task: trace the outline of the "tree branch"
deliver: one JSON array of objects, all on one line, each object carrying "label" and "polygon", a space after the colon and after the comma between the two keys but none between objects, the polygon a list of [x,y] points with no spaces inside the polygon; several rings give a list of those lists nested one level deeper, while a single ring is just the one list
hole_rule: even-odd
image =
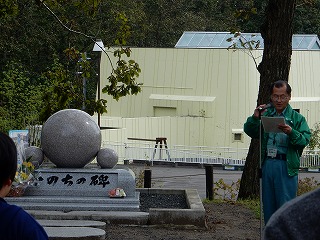
[{"label": "tree branch", "polygon": [[[49,11],[51,15],[53,15],[55,19],[59,22],[60,25],[68,31],[73,33],[78,34],[90,39],[94,44],[96,41],[96,39],[92,36],[91,36],[79,31],[76,31],[66,26],[59,18],[44,2],[45,1],[40,1],[43,6]],[[108,53],[99,45],[98,45],[101,50],[106,54],[108,58],[112,68],[114,71],[114,68],[110,57]]]}]

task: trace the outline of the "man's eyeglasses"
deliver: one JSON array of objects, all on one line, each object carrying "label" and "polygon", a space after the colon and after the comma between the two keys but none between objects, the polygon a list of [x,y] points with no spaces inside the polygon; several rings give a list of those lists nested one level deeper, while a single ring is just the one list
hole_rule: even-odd
[{"label": "man's eyeglasses", "polygon": [[277,101],[278,100],[282,101],[282,102],[287,100],[289,97],[284,95],[279,96],[277,95],[272,95],[271,98],[273,101]]}]

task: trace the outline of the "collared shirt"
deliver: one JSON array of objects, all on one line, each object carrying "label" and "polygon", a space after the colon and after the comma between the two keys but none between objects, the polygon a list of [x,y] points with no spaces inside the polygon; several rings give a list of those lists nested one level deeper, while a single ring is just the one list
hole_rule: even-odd
[{"label": "collared shirt", "polygon": [[[275,149],[277,150],[277,154],[286,154],[287,152],[289,142],[289,138],[287,134],[283,133],[270,133],[268,134],[267,149],[268,152],[268,149]],[[276,110],[273,111],[271,115],[274,116],[281,117],[281,116],[285,118],[285,112],[287,108],[285,108],[283,112],[279,114],[277,114]]]}]

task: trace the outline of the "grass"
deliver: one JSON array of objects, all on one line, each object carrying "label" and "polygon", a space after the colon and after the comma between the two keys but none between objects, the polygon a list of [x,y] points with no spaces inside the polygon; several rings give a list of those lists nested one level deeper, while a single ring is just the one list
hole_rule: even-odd
[{"label": "grass", "polygon": [[259,219],[260,219],[261,214],[260,207],[260,199],[246,199],[244,200],[242,199],[237,201],[238,203],[245,206],[250,209],[254,212],[256,218]]},{"label": "grass", "polygon": [[[239,204],[245,206],[253,211],[255,215],[259,220],[261,212],[260,203],[260,198],[252,199],[236,199],[239,191],[240,182],[240,178],[237,182],[232,182],[230,185],[225,183],[222,178],[218,180],[218,181],[214,183],[214,194],[215,198],[214,202],[231,202],[234,204]],[[298,196],[316,189],[319,188],[320,184],[314,177],[309,178],[299,179],[298,184],[298,190],[297,194]],[[205,199],[203,203],[210,203],[209,199]]]},{"label": "grass", "polygon": [[246,200],[241,199],[234,201],[219,199],[210,200],[208,199],[204,199],[203,202],[204,203],[208,204],[213,203],[227,203],[235,205],[240,205],[244,206],[253,211],[254,214],[257,219],[260,219],[260,199],[244,199]]}]

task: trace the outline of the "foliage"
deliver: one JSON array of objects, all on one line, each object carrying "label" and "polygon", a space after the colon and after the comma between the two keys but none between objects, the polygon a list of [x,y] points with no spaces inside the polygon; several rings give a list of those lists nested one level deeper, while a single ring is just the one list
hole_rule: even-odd
[{"label": "foliage", "polygon": [[[59,24],[45,23],[43,21],[48,14],[44,9],[34,9],[34,5],[29,2],[22,0],[19,6],[20,12],[19,16],[6,19],[0,24],[0,28],[3,35],[3,41],[0,40],[0,47],[3,53],[11,52],[10,58],[19,59],[19,68],[29,70],[28,74],[32,76],[34,82],[43,83],[37,94],[31,94],[38,97],[35,101],[37,108],[27,113],[34,113],[37,120],[45,121],[51,115],[57,111],[66,108],[73,108],[82,109],[91,114],[95,112],[106,113],[107,101],[103,99],[95,100],[97,81],[96,75],[93,70],[95,59],[91,62],[84,58],[84,54],[72,47],[63,50],[61,46],[79,45],[83,46],[86,39],[77,38],[77,34],[73,34],[73,29],[81,30],[85,32],[87,28],[80,28],[87,25],[89,30],[92,25],[88,24],[88,20],[92,20],[92,24],[95,24],[95,16],[100,6],[100,1],[93,0],[81,1],[45,1],[49,6],[60,15],[59,23],[64,26],[64,21],[68,24],[71,34],[66,31],[59,31]],[[116,99],[127,94],[136,94],[141,90],[139,84],[134,81],[140,71],[139,65],[132,60],[127,62],[121,59],[122,54],[130,55],[130,49],[120,47],[120,50],[115,50],[114,55],[118,58],[117,66],[110,77],[111,83],[108,91],[113,93]],[[0,106],[1,117],[0,122],[1,129],[6,131],[13,128],[25,128],[26,123],[24,111],[12,111],[13,108],[18,109],[16,105],[25,101],[10,103],[10,109],[6,100]],[[124,45],[130,35],[130,29],[127,19],[124,14],[117,13],[116,21],[119,29],[113,42],[117,45]],[[6,63],[9,55],[0,59],[0,67],[5,70],[1,63]],[[42,1],[37,1],[39,6],[48,6]],[[14,48],[9,43],[13,38],[16,43]],[[85,84],[87,89],[86,93],[82,92]],[[41,20],[41,27],[36,24]],[[55,18],[59,18],[50,10]],[[89,36],[90,42],[95,41]],[[12,115],[16,120],[13,124]],[[30,54],[30,47],[34,54]],[[28,49],[28,51],[21,51],[21,49]],[[29,32],[23,33],[26,28]],[[74,22],[75,17],[79,22]],[[18,33],[16,37],[13,33]],[[41,97],[44,104],[41,103]]]},{"label": "foliage", "polygon": [[[255,40],[254,37],[257,35],[253,34],[251,35],[251,39],[247,39],[239,32],[235,32],[234,35],[234,37],[230,38],[227,39],[228,42],[233,42],[229,47],[229,49],[247,49],[251,51],[259,48],[261,43],[260,42],[259,40]],[[234,41],[238,39],[240,44],[241,45],[238,45],[238,41]]]},{"label": "foliage", "polygon": [[71,81],[70,80],[69,72],[65,70],[63,65],[59,61],[58,59],[55,59],[54,63],[51,68],[51,69],[46,72],[43,76],[44,80],[48,85],[48,87],[45,92],[43,98],[45,105],[40,114],[40,120],[44,121],[51,115],[55,112],[61,109],[66,108],[69,104],[70,98],[75,97],[75,92]]},{"label": "foliage", "polygon": [[102,92],[107,93],[117,100],[121,97],[123,97],[129,94],[134,95],[138,94],[141,90],[141,84],[135,81],[139,76],[141,70],[138,63],[131,59],[127,61],[122,58],[124,54],[128,59],[131,54],[131,49],[127,47],[121,47],[127,43],[127,39],[130,37],[131,33],[130,28],[127,17],[123,14],[119,13],[116,18],[117,22],[119,25],[119,29],[117,32],[116,38],[114,41],[116,45],[120,45],[120,48],[114,50],[113,53],[114,57],[117,58],[116,67],[115,69],[112,65],[112,71],[108,79],[109,83],[102,90]]},{"label": "foliage", "polygon": [[257,219],[260,219],[261,214],[260,199],[256,198],[250,198],[246,199],[241,199],[237,200],[237,204],[238,203],[247,207],[253,211]]},{"label": "foliage", "polygon": [[257,59],[261,57],[262,56],[255,57],[253,53],[253,50],[260,48],[260,44],[261,44],[260,40],[256,40],[255,38],[256,36],[255,34],[251,34],[250,39],[246,39],[246,37],[242,34],[239,32],[231,32],[235,35],[234,36],[227,39],[227,41],[231,44],[228,48],[228,50],[231,49],[233,49],[233,51],[240,50],[244,51],[247,54],[252,58],[254,62],[257,69],[258,69],[258,66]]},{"label": "foliage", "polygon": [[[116,22],[117,22],[119,26],[114,43],[117,45],[123,46],[127,44],[127,40],[130,38],[131,34],[131,28],[128,24],[128,18],[124,15],[126,14],[118,13],[116,17]],[[116,56],[120,57],[121,55],[115,53],[115,57]],[[117,50],[116,52],[118,52]]]},{"label": "foliage", "polygon": [[[140,73],[139,65],[132,60],[119,59],[119,55],[127,56],[130,51],[126,46],[149,47],[173,47],[184,31],[217,31],[260,32],[261,26],[265,18],[265,10],[269,1],[263,0],[250,0],[246,1],[234,0],[178,0],[174,1],[154,0],[139,0],[135,1],[115,0],[106,1],[96,0],[48,0],[44,1],[69,29],[88,34],[89,36],[101,38],[109,49],[113,46],[122,45],[113,52],[116,57],[117,65],[109,77],[110,84],[104,88],[104,92],[111,94],[116,99],[127,94],[137,94],[141,89],[136,80]],[[97,70],[97,56],[90,54],[93,44],[93,39],[67,31],[59,24],[53,16],[49,15],[41,0],[34,1],[24,0],[1,0],[0,5],[0,30],[1,34],[0,45],[0,52],[1,92],[3,83],[7,81],[3,76],[11,62],[18,62],[23,74],[31,81],[30,87],[40,91],[31,93],[34,108],[29,109],[28,100],[23,110],[18,110],[19,102],[10,103],[3,100],[3,93],[0,94],[0,128],[4,131],[14,128],[23,128],[28,122],[38,120],[39,111],[43,106],[39,97],[45,91],[45,107],[41,114],[43,120],[61,107],[73,107],[82,108],[81,82],[83,77],[88,78],[88,93],[86,105],[86,111],[91,114],[95,111],[101,113],[106,112],[107,102],[103,100],[95,101],[96,75],[89,71],[85,71],[89,75],[75,77],[74,73],[79,71],[79,65],[75,63],[68,64],[66,60],[68,49],[78,49],[74,59],[79,61],[79,57],[86,51],[91,59],[92,68]],[[320,23],[319,19],[320,5],[320,0],[312,0],[313,4],[298,4],[296,9],[293,29],[294,33],[320,33]],[[59,74],[66,82],[58,80]],[[266,67],[269,73],[273,67]],[[69,95],[57,90],[65,90]],[[4,96],[12,95],[11,91]],[[286,61],[273,61],[282,63]]]},{"label": "foliage", "polygon": [[[103,89],[103,91],[111,95],[117,100],[121,97],[125,96],[128,94],[136,94],[141,91],[140,84],[135,82],[135,78],[139,76],[140,69],[138,64],[133,60],[126,61],[121,59],[124,53],[128,58],[130,55],[130,49],[122,47],[130,36],[130,27],[128,24],[128,20],[124,14],[118,13],[116,19],[119,24],[120,24],[119,29],[117,32],[116,38],[114,41],[115,45],[120,45],[120,50],[114,50],[114,56],[118,58],[117,65],[116,69],[114,69],[111,59],[107,52],[103,48],[102,50],[108,57],[111,65],[112,71],[111,75],[108,79],[110,83],[110,85],[107,84]],[[100,114],[107,112],[106,107],[106,100],[100,99],[96,101],[88,99],[88,103],[84,92],[82,108],[86,111],[85,106],[89,106],[88,110],[93,112],[97,112]],[[89,70],[88,72],[89,66],[88,61],[82,57],[80,63],[81,76],[84,78],[90,77]],[[64,101],[57,101],[63,105],[58,106],[59,110],[67,107],[65,106],[70,98],[73,102],[77,102],[76,95],[72,96],[67,90],[65,97],[59,99]],[[60,24],[66,28],[69,32],[80,34],[92,40],[94,39],[90,36],[82,33],[78,31],[75,31],[68,27],[64,25],[60,19],[45,5],[49,12],[57,18]],[[77,104],[75,108],[79,108]],[[98,80],[97,84],[100,84]]]},{"label": "foliage", "polygon": [[[93,74],[91,73],[92,69],[90,64],[84,55],[73,49],[67,49],[65,52],[67,56],[64,63],[61,63],[56,54],[53,65],[43,74],[42,78],[48,88],[44,91],[43,100],[45,105],[40,114],[40,118],[43,122],[54,113],[62,109],[71,108],[87,110],[91,115],[95,109],[100,106],[93,97],[89,98],[85,97],[83,91],[83,78],[89,81]],[[93,89],[97,84],[86,80],[88,84],[88,89]],[[104,105],[102,111],[106,111]],[[82,107],[86,106],[86,108]]]},{"label": "foliage", "polygon": [[2,19],[11,16],[16,15],[18,12],[18,7],[17,0],[1,0],[0,3],[0,19]]},{"label": "foliage", "polygon": [[319,187],[320,185],[317,180],[314,179],[314,177],[308,178],[310,177],[307,177],[303,179],[299,179],[298,184],[298,192],[297,194],[298,196],[311,191]]},{"label": "foliage", "polygon": [[10,120],[11,115],[10,115],[9,111],[7,111],[5,107],[1,106],[0,107],[0,131],[4,132],[8,132],[11,128],[11,118]]},{"label": "foliage", "polygon": [[294,33],[299,34],[318,34],[319,36],[320,28],[320,20],[318,16],[319,16],[320,12],[320,0],[300,0],[298,2],[295,14],[294,23]]},{"label": "foliage", "polygon": [[219,199],[210,200],[206,199],[203,200],[203,203],[213,203],[211,202],[220,203],[224,203],[226,202],[230,204],[237,205],[242,205],[253,211],[257,219],[260,219],[260,199],[256,198],[250,199],[250,198],[248,199],[239,199],[236,201],[231,201]]},{"label": "foliage", "polygon": [[23,69],[19,63],[15,62],[10,62],[5,66],[4,70],[0,75],[0,112],[2,113],[0,116],[0,131],[7,132],[11,129],[26,129],[26,127],[32,123],[38,122],[39,118],[38,111],[42,107],[41,98],[41,93],[44,86],[35,79],[31,79],[27,70]]},{"label": "foliage", "polygon": [[316,149],[320,149],[320,123],[316,123],[313,129],[311,129],[311,136],[310,140],[309,145],[308,144],[309,149],[313,150]]},{"label": "foliage", "polygon": [[[136,188],[144,188],[144,182],[145,174],[145,170],[149,169],[148,165],[146,163],[142,168],[130,167],[130,169],[134,172],[136,185]],[[155,187],[155,185],[158,185],[159,183],[152,182],[151,185],[153,187]],[[162,186],[158,186],[156,187],[161,187]]]},{"label": "foliage", "polygon": [[[127,56],[131,49],[122,46],[153,47],[173,47],[181,35],[183,31],[225,31],[237,29],[242,32],[259,32],[264,16],[264,11],[267,4],[266,0],[250,0],[246,1],[234,0],[220,0],[216,1],[202,0],[181,0],[173,1],[155,0],[136,1],[114,0],[109,1],[93,0],[76,0],[68,1],[64,0],[32,1],[27,0],[13,1],[4,0],[0,2],[0,7],[7,17],[1,18],[0,27],[1,36],[0,43],[0,71],[4,71],[10,61],[19,62],[22,69],[28,69],[28,76],[35,81],[48,80],[48,71],[51,71],[58,58],[61,65],[60,70],[68,70],[69,72],[60,73],[67,82],[55,81],[56,89],[69,89],[70,96],[58,96],[57,106],[53,106],[56,101],[50,100],[50,111],[48,96],[46,102],[47,109],[41,112],[53,113],[61,106],[76,106],[81,109],[83,96],[74,93],[81,91],[80,82],[83,77],[90,78],[86,105],[86,111],[91,114],[95,112],[106,112],[107,103],[103,100],[94,101],[97,79],[93,71],[86,71],[91,76],[78,76],[79,88],[76,88],[76,80],[73,74],[79,71],[79,67],[75,64],[69,65],[65,59],[68,49],[78,49],[78,57],[86,51],[91,59],[92,69],[97,69],[97,55],[90,54],[93,44],[93,39],[63,29],[53,16],[49,14],[43,4],[44,2],[52,10],[65,26],[72,30],[85,33],[89,36],[101,38],[109,49],[113,46],[119,47],[112,51],[116,57],[116,66],[112,70],[108,79],[110,83],[104,88],[104,92],[111,94],[115,99],[130,94],[136,94],[141,90],[139,85],[136,81],[141,71],[138,64],[131,60],[118,59],[121,55]],[[295,28],[297,33],[317,33],[320,28],[320,22],[317,17],[320,10],[320,0],[314,0],[314,4],[299,4],[295,16]],[[11,114],[2,104],[0,108],[1,116],[8,116],[0,121],[2,126],[8,126]],[[55,79],[59,74],[55,71],[56,77],[50,76]],[[52,89],[48,82],[45,86]],[[55,82],[50,78],[50,83]]]},{"label": "foliage", "polygon": [[136,184],[136,188],[143,188],[144,186],[144,178],[145,168],[138,169],[136,168],[131,168],[131,169],[134,173],[136,177],[135,178]]},{"label": "foliage", "polygon": [[[97,36],[103,40],[107,46],[112,46],[115,42],[121,23],[118,16],[126,16],[127,24],[130,28],[130,37],[126,39],[126,46],[149,47],[173,47],[177,42],[183,31],[224,31],[259,32],[262,23],[267,2],[266,0],[233,1],[217,0],[219,1],[197,0],[185,1],[187,0],[167,1],[160,0],[130,1],[119,0],[103,1],[93,0],[79,1],[51,0],[45,2],[67,26],[74,30],[81,31],[92,36]],[[31,65],[27,68],[38,70],[46,68],[49,64],[54,51],[61,56],[66,48],[76,46],[82,52],[90,52],[92,48],[92,40],[81,37],[63,30],[59,24],[47,12],[44,7],[38,7],[33,1],[25,0],[19,0],[19,15],[5,20],[0,25],[2,36],[0,40],[0,50],[2,56],[0,62],[10,58],[20,59]],[[320,26],[319,15],[320,7],[319,0],[316,0],[313,5],[299,4],[295,16],[294,33],[318,33]],[[14,2],[6,0],[10,4]],[[11,44],[14,40],[15,44]]]},{"label": "foliage", "polygon": [[214,182],[213,193],[214,191],[214,196],[216,199],[220,199],[226,201],[236,201],[239,190],[240,184],[240,179],[237,180],[237,182],[233,182],[229,185],[230,184],[225,183],[223,179],[220,179],[216,182]]},{"label": "foliage", "polygon": [[142,169],[137,173],[135,174],[136,178],[136,187],[139,188],[143,188],[144,186],[144,169]]},{"label": "foliage", "polygon": [[[94,64],[97,61],[92,57],[92,62],[86,61],[77,62],[85,51],[81,53],[72,46],[78,45],[80,49],[85,50],[84,46],[94,42],[94,38],[83,33],[80,37],[73,33],[90,32],[101,27],[96,20],[100,21],[100,17],[96,18],[101,6],[101,1],[97,0],[75,1],[54,0],[48,1],[36,1],[41,8],[35,8],[34,2],[22,0],[19,5],[20,12],[18,16],[7,19],[0,24],[0,29],[3,34],[2,42],[0,39],[0,48],[4,54],[10,52],[10,56],[6,55],[0,59],[0,68],[10,58],[17,59],[21,59],[20,64],[22,68],[29,69],[29,73],[32,74],[34,79],[38,79],[44,83],[45,89],[42,89],[43,94],[39,91],[43,98],[45,104],[43,110],[40,106],[37,113],[41,110],[41,121],[45,121],[48,117],[58,110],[66,108],[76,108],[85,110],[90,114],[97,112],[102,113],[106,112],[106,100],[101,99],[95,100],[97,81],[96,75],[93,70]],[[121,55],[131,50],[127,48],[123,50],[114,50],[118,60],[116,69],[113,69],[112,80],[118,82],[122,82],[121,86],[114,86],[111,91],[115,92],[115,99],[128,94],[137,94],[140,90],[139,84],[134,82],[140,71],[139,65],[132,60],[128,61],[121,61]],[[127,38],[130,37],[130,28],[128,24],[128,19],[123,14],[116,13],[115,20],[119,29],[115,31],[115,38],[106,45],[121,45],[126,44]],[[53,17],[59,20],[52,23],[52,20],[45,22],[44,19],[48,19],[48,13],[45,9],[49,9],[52,14],[49,18]],[[86,77],[87,82],[87,92],[86,97],[83,93],[83,88],[82,83]],[[70,32],[58,28],[62,25],[66,27]],[[13,49],[13,44],[7,44],[13,41],[16,43]],[[7,109],[0,108],[0,111],[6,111]],[[3,125],[10,125],[3,121]],[[22,51],[22,49],[27,49],[27,51]],[[27,32],[23,31],[28,28]],[[76,75],[79,71],[81,74]],[[129,86],[125,85],[129,82]]]},{"label": "foliage", "polygon": [[124,52],[129,58],[130,54],[130,49],[126,48],[127,49],[122,49],[114,51],[114,55],[118,57],[117,68],[113,70],[111,75],[108,78],[110,85],[105,86],[102,90],[102,92],[107,93],[117,100],[121,97],[125,96],[128,94],[135,95],[141,91],[140,83],[135,82],[136,77],[138,77],[141,70],[138,64],[133,60],[126,61],[122,59],[121,60],[121,56]]},{"label": "foliage", "polygon": [[[260,218],[260,199],[256,198],[241,199],[237,199],[238,194],[239,190],[240,179],[237,180],[237,182],[233,182],[229,185],[230,184],[225,183],[223,179],[219,179],[218,181],[214,183],[214,189],[213,187],[215,197],[214,201],[219,201],[230,202],[230,201],[236,204],[240,204],[244,205],[253,210],[257,218]],[[298,190],[297,194],[298,196],[316,189],[320,186],[320,183],[312,177],[308,177],[301,179],[299,179],[298,184]],[[209,202],[209,200],[205,198],[204,202]]]}]

